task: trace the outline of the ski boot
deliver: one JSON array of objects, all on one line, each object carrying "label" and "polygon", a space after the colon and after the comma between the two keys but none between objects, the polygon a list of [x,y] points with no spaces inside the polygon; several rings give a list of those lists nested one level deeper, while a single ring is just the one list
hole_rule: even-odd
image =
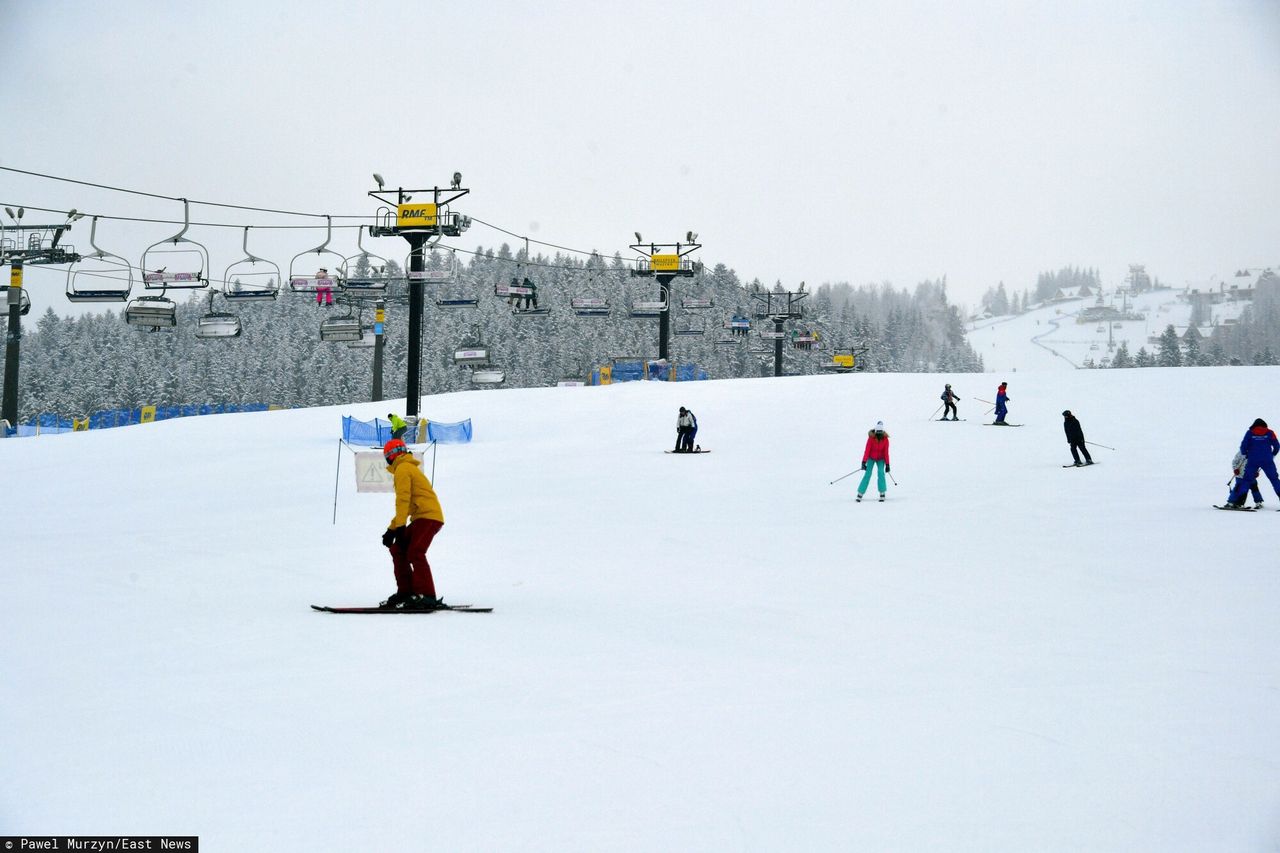
[{"label": "ski boot", "polygon": [[879,502],[884,502],[886,499],[886,494],[884,493],[880,493],[879,496]]},{"label": "ski boot", "polygon": [[858,493],[855,498],[855,502],[861,502],[863,498],[863,494],[859,493]]},{"label": "ski boot", "polygon": [[408,593],[402,593],[397,591],[379,604],[379,608],[385,610],[392,610],[401,608],[412,596]]},{"label": "ski boot", "polygon": [[444,608],[445,606],[443,599],[423,594],[417,594],[409,597],[407,601],[403,604],[403,609],[408,610],[415,610],[426,611]]}]

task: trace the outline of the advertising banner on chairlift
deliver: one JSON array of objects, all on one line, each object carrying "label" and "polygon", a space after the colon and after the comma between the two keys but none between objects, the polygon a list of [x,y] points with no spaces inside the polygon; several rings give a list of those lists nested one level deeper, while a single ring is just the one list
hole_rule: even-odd
[{"label": "advertising banner on chairlift", "polygon": [[[356,488],[357,492],[389,493],[394,491],[394,483],[391,475],[387,468],[386,460],[381,452],[371,451],[357,451],[355,455],[355,464]],[[415,457],[422,461],[422,455],[414,453]]]}]

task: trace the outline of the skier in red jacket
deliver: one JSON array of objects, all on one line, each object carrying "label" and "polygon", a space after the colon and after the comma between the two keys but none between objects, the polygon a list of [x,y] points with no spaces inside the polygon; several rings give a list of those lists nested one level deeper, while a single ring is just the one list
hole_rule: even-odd
[{"label": "skier in red jacket", "polygon": [[[879,501],[884,502],[886,495],[886,485],[885,474],[890,470],[889,447],[889,435],[885,430],[881,420],[869,431],[862,462],[862,470],[865,472],[859,485],[856,500],[860,502],[869,484],[874,469],[878,475]],[[872,466],[867,468],[870,461]]]}]

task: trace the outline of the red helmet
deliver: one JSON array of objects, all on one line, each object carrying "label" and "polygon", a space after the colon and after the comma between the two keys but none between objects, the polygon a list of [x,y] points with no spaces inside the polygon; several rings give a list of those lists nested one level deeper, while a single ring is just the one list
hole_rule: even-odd
[{"label": "red helmet", "polygon": [[383,449],[384,457],[387,463],[391,464],[397,457],[409,451],[402,439],[392,439],[385,444]]}]

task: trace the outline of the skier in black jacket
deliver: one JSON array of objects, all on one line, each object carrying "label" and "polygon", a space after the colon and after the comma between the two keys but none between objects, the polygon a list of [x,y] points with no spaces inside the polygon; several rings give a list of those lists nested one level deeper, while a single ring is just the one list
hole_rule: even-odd
[{"label": "skier in black jacket", "polygon": [[[1063,410],[1064,429],[1074,461],[1075,466],[1092,465],[1093,461],[1087,449],[1082,427],[1080,423],[1070,410]],[[1082,463],[1080,459],[1082,453],[1086,461]]]}]

